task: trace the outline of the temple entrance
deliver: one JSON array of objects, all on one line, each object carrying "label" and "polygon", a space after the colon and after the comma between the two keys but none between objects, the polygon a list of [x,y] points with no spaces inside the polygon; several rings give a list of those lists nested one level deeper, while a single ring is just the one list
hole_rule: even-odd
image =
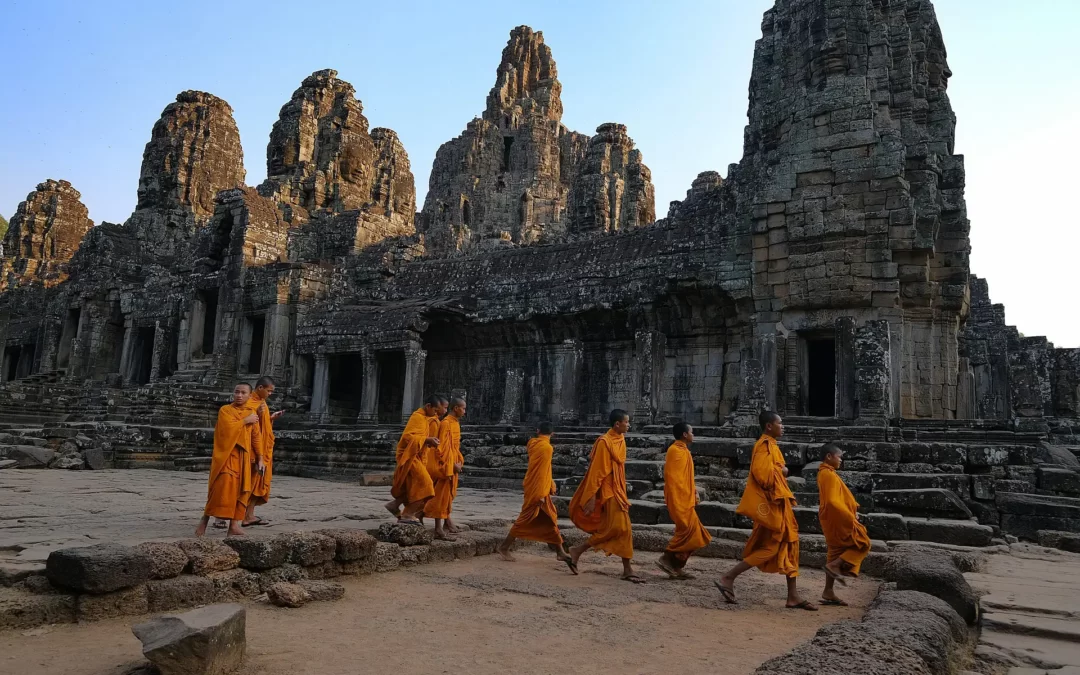
[{"label": "temple entrance", "polygon": [[190,357],[199,358],[213,353],[216,333],[218,296],[217,291],[200,291],[196,296],[193,304],[192,311],[189,338],[189,345]]},{"label": "temple entrance", "polygon": [[241,335],[239,362],[239,366],[249,373],[261,373],[262,369],[265,328],[265,314],[245,317]]},{"label": "temple entrance", "polygon": [[65,369],[69,367],[72,346],[73,342],[77,335],[81,312],[79,308],[68,310],[67,316],[62,329],[56,364],[57,369]]},{"label": "temple entrance", "polygon": [[404,399],[404,383],[406,371],[406,367],[404,351],[377,352],[376,357],[379,372],[378,381],[378,401],[377,414],[379,423],[394,424],[400,423],[402,415],[402,407]]},{"label": "temple entrance", "polygon": [[835,341],[830,339],[809,339],[806,344],[807,364],[807,388],[808,392],[807,407],[807,414],[811,416],[831,417],[835,415],[836,370]]},{"label": "temple entrance", "polygon": [[137,329],[136,333],[132,363],[132,372],[131,381],[136,384],[141,385],[149,383],[151,379],[155,333],[155,327],[142,327]]},{"label": "temple entrance", "polygon": [[361,411],[361,406],[363,382],[363,361],[360,354],[346,354],[328,357],[329,382],[328,393],[329,402],[328,411],[330,415],[355,419]]},{"label": "temple entrance", "polygon": [[21,351],[21,346],[14,346],[5,347],[3,359],[3,382],[11,381],[17,378],[17,374]]}]

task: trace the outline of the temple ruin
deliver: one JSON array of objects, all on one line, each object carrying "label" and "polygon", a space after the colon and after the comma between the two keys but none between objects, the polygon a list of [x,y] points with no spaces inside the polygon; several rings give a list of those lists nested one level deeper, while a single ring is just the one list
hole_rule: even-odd
[{"label": "temple ruin", "polygon": [[266,147],[267,179],[257,187],[246,186],[242,150],[230,105],[206,92],[185,91],[163,110],[144,152],[136,209],[125,224],[92,224],[76,190],[65,181],[44,181],[17,209],[4,242],[0,302],[0,422],[49,429],[77,427],[107,440],[107,458],[117,466],[198,467],[210,453],[204,430],[232,381],[272,375],[289,415],[280,436],[277,472],[349,478],[393,463],[391,432],[431,390],[468,397],[465,484],[516,488],[525,469],[523,442],[532,422],[552,418],[561,434],[555,471],[570,486],[593,431],[614,407],[630,410],[636,432],[628,474],[646,494],[663,479],[654,472],[661,426],[681,418],[699,427],[698,470],[716,502],[736,500],[759,410],[777,409],[788,422],[793,476],[812,479],[817,443],[835,439],[849,444],[848,479],[868,510],[897,518],[942,518],[1035,539],[1040,531],[1080,531],[1080,352],[1020,334],[990,298],[987,281],[970,274],[964,157],[956,154],[945,45],[930,0],[779,0],[764,16],[754,55],[743,157],[723,171],[707,168],[658,220],[650,171],[625,125],[605,121],[591,136],[566,129],[554,56],[538,30],[513,28],[482,113],[437,151],[425,203],[418,209],[409,156],[393,130],[369,127],[354,88],[328,69],[311,74],[282,107]]}]

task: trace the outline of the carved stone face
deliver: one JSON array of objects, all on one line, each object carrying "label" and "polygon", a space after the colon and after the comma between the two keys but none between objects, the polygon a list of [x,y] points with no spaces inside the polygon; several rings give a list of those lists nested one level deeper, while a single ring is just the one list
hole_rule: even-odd
[{"label": "carved stone face", "polygon": [[340,174],[343,179],[351,183],[359,183],[364,179],[365,161],[364,154],[360,148],[355,144],[349,144],[342,150],[339,161]]}]

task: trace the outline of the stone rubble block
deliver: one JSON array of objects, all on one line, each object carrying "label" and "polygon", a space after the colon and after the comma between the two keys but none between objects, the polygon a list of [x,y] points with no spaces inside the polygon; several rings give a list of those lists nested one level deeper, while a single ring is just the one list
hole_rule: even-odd
[{"label": "stone rubble block", "polygon": [[0,470],[14,468],[18,468],[19,462],[13,459],[0,459]]},{"label": "stone rubble block", "polygon": [[298,608],[309,602],[312,598],[311,594],[303,587],[297,584],[286,582],[279,582],[273,584],[268,587],[267,592],[268,600],[275,606],[291,608]]},{"label": "stone rubble block", "polygon": [[345,593],[345,588],[341,583],[313,580],[302,580],[296,584],[308,593],[312,601],[335,601],[344,597]]},{"label": "stone rubble block", "polygon": [[890,490],[874,491],[873,498],[875,507],[895,512],[908,516],[936,517],[966,519],[973,517],[971,511],[953,491],[937,488],[927,488],[925,489]]},{"label": "stone rubble block", "polygon": [[142,641],[144,655],[159,671],[161,675],[228,675],[239,672],[246,650],[246,610],[239,604],[217,604],[175,615],[165,615],[134,626],[131,631]]},{"label": "stone rubble block", "polygon": [[75,597],[67,594],[53,594],[41,595],[29,593],[13,588],[0,588],[0,630],[23,630],[47,624],[62,623],[71,623],[75,621]]},{"label": "stone rubble block", "polygon": [[182,575],[171,579],[153,580],[147,583],[149,598],[149,608],[151,612],[161,612],[209,604],[215,602],[217,590],[214,580],[206,576],[192,575]]},{"label": "stone rubble block", "polygon": [[285,582],[292,583],[307,578],[307,573],[305,569],[297,564],[287,563],[281,566],[259,573],[259,584],[262,592],[267,592],[268,587],[279,582]]},{"label": "stone rubble block", "polygon": [[96,470],[101,470],[106,468],[104,452],[101,448],[88,448],[82,451],[82,457],[87,469]]},{"label": "stone rubble block", "polygon": [[374,556],[376,563],[375,571],[380,572],[385,572],[395,570],[401,566],[402,554],[401,556],[402,547],[396,544],[384,542],[378,542]]},{"label": "stone rubble block", "polygon": [[103,594],[81,594],[76,597],[75,610],[77,622],[86,622],[122,616],[144,614],[150,611],[147,586],[143,584],[137,586]]},{"label": "stone rubble block", "polygon": [[229,537],[223,542],[239,554],[239,565],[244,568],[259,571],[274,568],[288,562],[290,551],[289,541],[282,535],[249,535],[242,537]]},{"label": "stone rubble block", "polygon": [[405,546],[400,547],[400,567],[406,567],[428,564],[433,562],[432,553],[432,545],[427,545]]},{"label": "stone rubble block", "polygon": [[51,552],[46,563],[46,576],[53,585],[65,589],[87,593],[105,593],[141,584],[150,579],[152,565],[149,556],[144,552],[135,548],[116,544],[99,544],[91,546],[61,549]]},{"label": "stone rubble block", "polygon": [[136,545],[135,548],[143,552],[150,558],[151,564],[150,579],[168,579],[180,575],[187,566],[189,561],[188,556],[178,545],[164,542],[147,542]]},{"label": "stone rubble block", "polygon": [[1051,548],[1055,548],[1075,553],[1080,553],[1080,534],[1076,533],[1045,530],[1041,530],[1037,532],[1037,540],[1040,546]]},{"label": "stone rubble block", "polygon": [[907,518],[906,523],[909,534],[912,540],[976,547],[990,546],[995,531],[989,526],[970,521],[934,519]]},{"label": "stone rubble block", "polygon": [[909,535],[905,519],[900,514],[884,513],[859,513],[860,521],[866,526],[869,536],[873,539],[880,539],[889,541],[909,539]]},{"label": "stone rubble block", "polygon": [[212,572],[232,569],[240,565],[240,556],[235,550],[222,541],[203,538],[182,540],[177,544],[187,555],[189,559],[187,570],[194,574],[203,575]]},{"label": "stone rubble block", "polygon": [[429,562],[433,563],[440,562],[450,562],[456,559],[454,541],[446,540],[435,540],[429,547]]},{"label": "stone rubble block", "polygon": [[433,540],[433,532],[422,525],[415,525],[396,523],[384,523],[378,529],[375,536],[380,542],[393,543],[403,547],[430,544]]},{"label": "stone rubble block", "polygon": [[45,571],[45,564],[36,562],[31,563],[11,562],[0,563],[0,586],[11,586],[16,583],[21,582],[32,576],[44,575]]},{"label": "stone rubble block", "polygon": [[343,529],[327,529],[315,531],[316,533],[334,539],[336,543],[336,554],[335,559],[340,562],[348,562],[361,560],[372,555],[376,548],[378,540],[363,530],[341,528]]},{"label": "stone rubble block", "polygon": [[240,568],[230,570],[210,573],[205,576],[214,584],[214,602],[233,602],[246,598],[254,598],[264,591],[260,588],[260,577],[258,573]]},{"label": "stone rubble block", "polygon": [[979,614],[979,606],[978,597],[954,562],[943,552],[928,550],[910,550],[896,556],[894,563],[886,570],[885,579],[896,583],[896,590],[909,590],[927,593],[941,599],[951,606],[969,626],[977,622]]},{"label": "stone rubble block", "polygon": [[57,453],[51,450],[31,445],[13,445],[5,448],[5,453],[6,459],[17,461],[17,468],[48,468],[51,462],[56,459]]},{"label": "stone rubble block", "polygon": [[303,567],[308,579],[317,580],[321,580],[335,578],[342,574],[342,563],[332,560],[314,565]]},{"label": "stone rubble block", "polygon": [[289,562],[305,566],[313,566],[334,560],[336,553],[337,544],[334,538],[313,532],[303,531],[298,531],[280,535],[285,542],[289,550]]},{"label": "stone rubble block", "polygon": [[363,559],[340,564],[340,571],[342,575],[368,575],[376,572],[376,568],[377,562],[375,553]]}]

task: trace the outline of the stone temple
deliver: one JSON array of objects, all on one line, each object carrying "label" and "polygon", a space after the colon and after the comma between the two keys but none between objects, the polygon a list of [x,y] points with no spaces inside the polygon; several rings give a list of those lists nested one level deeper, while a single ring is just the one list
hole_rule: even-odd
[{"label": "stone temple", "polygon": [[65,181],[45,180],[17,209],[4,242],[0,302],[0,421],[23,433],[60,439],[75,429],[100,439],[112,466],[206,467],[210,419],[233,381],[268,374],[277,378],[287,416],[275,459],[279,472],[348,479],[392,465],[393,434],[427,391],[467,396],[466,485],[517,487],[525,468],[524,439],[540,418],[556,421],[558,477],[570,491],[596,429],[614,406],[630,410],[635,428],[628,474],[644,502],[659,484],[665,425],[678,418],[698,425],[697,469],[708,500],[726,506],[738,496],[759,411],[772,408],[786,417],[793,477],[807,481],[799,502],[813,505],[816,445],[831,439],[847,444],[847,478],[866,508],[914,538],[934,538],[932,523],[944,520],[976,538],[1004,532],[1035,540],[1041,532],[1080,531],[1080,349],[1063,349],[1008,326],[985,281],[970,274],[964,157],[956,154],[945,45],[930,0],[779,0],[764,15],[754,55],[743,155],[736,164],[704,170],[658,220],[647,157],[622,123],[604,122],[592,136],[566,129],[555,60],[541,33],[524,26],[512,29],[482,113],[437,151],[424,204],[418,206],[408,153],[392,129],[370,129],[354,88],[329,69],[311,74],[284,104],[268,138],[266,182],[247,186],[240,138],[228,103],[206,92],[182,91],[154,125],[143,156],[136,209],[125,224],[92,223],[76,189]]}]

